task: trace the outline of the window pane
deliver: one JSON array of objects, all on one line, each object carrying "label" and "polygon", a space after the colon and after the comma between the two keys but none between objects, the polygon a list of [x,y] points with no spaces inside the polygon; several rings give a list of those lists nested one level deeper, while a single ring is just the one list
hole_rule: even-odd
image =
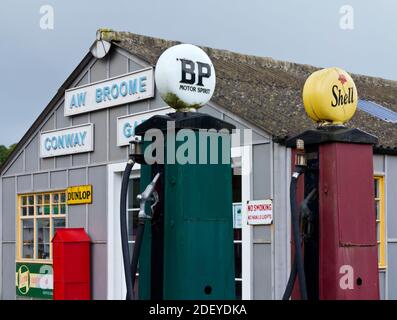
[{"label": "window pane", "polygon": [[65,218],[54,218],[53,221],[53,236],[55,235],[56,231],[60,228],[65,228]]},{"label": "window pane", "polygon": [[129,241],[134,241],[135,239],[136,231],[138,223],[138,211],[136,210],[134,211],[130,211],[127,213],[128,227],[128,237]]},{"label": "window pane", "polygon": [[50,194],[45,194],[44,197],[44,204],[45,202],[44,209],[44,213],[45,215],[49,215],[50,213]]},{"label": "window pane", "polygon": [[52,213],[54,214],[58,214],[60,210],[59,211],[59,206],[57,204],[53,205],[55,204],[52,205],[53,211]]},{"label": "window pane", "polygon": [[37,195],[36,198],[36,204],[39,205],[43,203],[43,196],[41,195]]},{"label": "window pane", "polygon": [[241,278],[242,276],[242,247],[241,243],[235,243],[234,245],[235,263],[235,278]]},{"label": "window pane", "polygon": [[33,242],[34,232],[33,219],[26,219],[22,221],[22,258],[33,259],[33,247],[34,243]]},{"label": "window pane", "polygon": [[59,201],[59,194],[53,194],[53,201],[52,199],[53,204],[57,204]]},{"label": "window pane", "polygon": [[235,281],[235,288],[236,292],[235,290],[236,298],[237,300],[241,300],[242,298],[242,282],[240,281]]},{"label": "window pane", "polygon": [[27,216],[27,211],[29,210],[25,207],[22,207],[21,210],[22,216]]},{"label": "window pane", "polygon": [[374,188],[375,198],[378,198],[379,196],[379,181],[380,180],[376,179],[374,181]]},{"label": "window pane", "polygon": [[380,201],[375,201],[375,206],[376,220],[379,220],[380,218]]},{"label": "window pane", "polygon": [[65,193],[61,193],[60,201],[61,203],[65,203],[66,201],[66,194]]},{"label": "window pane", "polygon": [[37,258],[40,259],[49,259],[50,257],[50,244],[39,243],[38,246],[38,254]]},{"label": "window pane", "polygon": [[44,205],[44,213],[45,215],[49,215],[50,213],[50,205]]},{"label": "window pane", "polygon": [[242,182],[242,176],[240,175],[233,175],[232,178],[232,201],[235,202],[241,202],[242,200],[242,188],[241,190]]},{"label": "window pane", "polygon": [[66,205],[65,204],[61,204],[60,207],[60,214],[66,214]]},{"label": "window pane", "polygon": [[34,205],[34,196],[32,195],[30,196],[28,196],[28,204],[30,205]]},{"label": "window pane", "polygon": [[139,200],[136,198],[137,196],[140,192],[140,180],[139,178],[129,179],[128,200],[128,208],[130,209],[135,208],[139,208]]},{"label": "window pane", "polygon": [[232,207],[233,221],[233,228],[236,229],[241,229],[242,217],[242,204],[240,203],[233,203]]},{"label": "window pane", "polygon": [[33,206],[29,206],[28,209],[28,216],[34,216],[34,207]]},{"label": "window pane", "polygon": [[37,250],[37,258],[40,259],[49,259],[50,251],[50,220],[48,219],[37,219],[37,241],[38,245]]},{"label": "window pane", "polygon": [[242,230],[240,229],[234,229],[234,240],[242,240]]},{"label": "window pane", "polygon": [[42,215],[43,213],[43,207],[41,206],[36,206],[36,214],[38,215]]},{"label": "window pane", "polygon": [[27,197],[26,196],[22,196],[22,205],[27,205]]}]

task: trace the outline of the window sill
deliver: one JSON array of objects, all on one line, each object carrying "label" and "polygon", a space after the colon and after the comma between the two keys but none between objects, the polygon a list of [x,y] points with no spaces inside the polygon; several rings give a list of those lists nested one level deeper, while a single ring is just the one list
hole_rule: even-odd
[{"label": "window sill", "polygon": [[24,263],[41,264],[51,264],[53,263],[52,259],[18,259],[17,258],[16,263]]}]

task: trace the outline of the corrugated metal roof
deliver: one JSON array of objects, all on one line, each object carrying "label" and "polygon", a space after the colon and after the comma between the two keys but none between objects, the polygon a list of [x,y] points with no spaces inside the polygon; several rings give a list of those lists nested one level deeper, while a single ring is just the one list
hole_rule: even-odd
[{"label": "corrugated metal roof", "polygon": [[371,101],[363,100],[358,100],[358,108],[371,115],[380,119],[384,121],[393,123],[397,123],[397,112],[395,112],[377,103]]}]

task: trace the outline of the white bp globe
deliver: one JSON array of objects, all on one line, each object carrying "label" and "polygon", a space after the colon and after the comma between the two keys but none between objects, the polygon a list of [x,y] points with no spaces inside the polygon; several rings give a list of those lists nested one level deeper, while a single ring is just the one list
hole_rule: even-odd
[{"label": "white bp globe", "polygon": [[157,62],[155,69],[155,80],[157,88],[163,100],[171,107],[179,111],[187,111],[198,108],[207,103],[211,98],[214,92],[216,80],[215,71],[213,64],[207,54],[199,47],[189,44],[181,44],[172,47],[163,52]]}]

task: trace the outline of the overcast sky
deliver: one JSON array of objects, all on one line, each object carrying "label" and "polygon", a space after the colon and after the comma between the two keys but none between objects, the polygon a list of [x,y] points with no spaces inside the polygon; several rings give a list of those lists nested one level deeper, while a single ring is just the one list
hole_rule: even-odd
[{"label": "overcast sky", "polygon": [[[0,9],[0,106],[1,110],[0,125],[0,144],[8,145],[19,140],[52,98],[60,86],[84,56],[95,37],[96,30],[101,27],[109,27],[116,30],[131,32],[244,53],[324,67],[339,66],[351,72],[397,80],[397,1],[387,0],[232,0],[146,0],[142,1],[130,0],[70,0],[66,1],[1,0]],[[51,5],[54,10],[54,30],[44,30],[40,29],[40,8],[44,5]],[[346,13],[339,13],[343,5],[350,5],[354,11],[353,29],[343,29],[340,25],[351,27],[351,20],[345,21]]]}]

